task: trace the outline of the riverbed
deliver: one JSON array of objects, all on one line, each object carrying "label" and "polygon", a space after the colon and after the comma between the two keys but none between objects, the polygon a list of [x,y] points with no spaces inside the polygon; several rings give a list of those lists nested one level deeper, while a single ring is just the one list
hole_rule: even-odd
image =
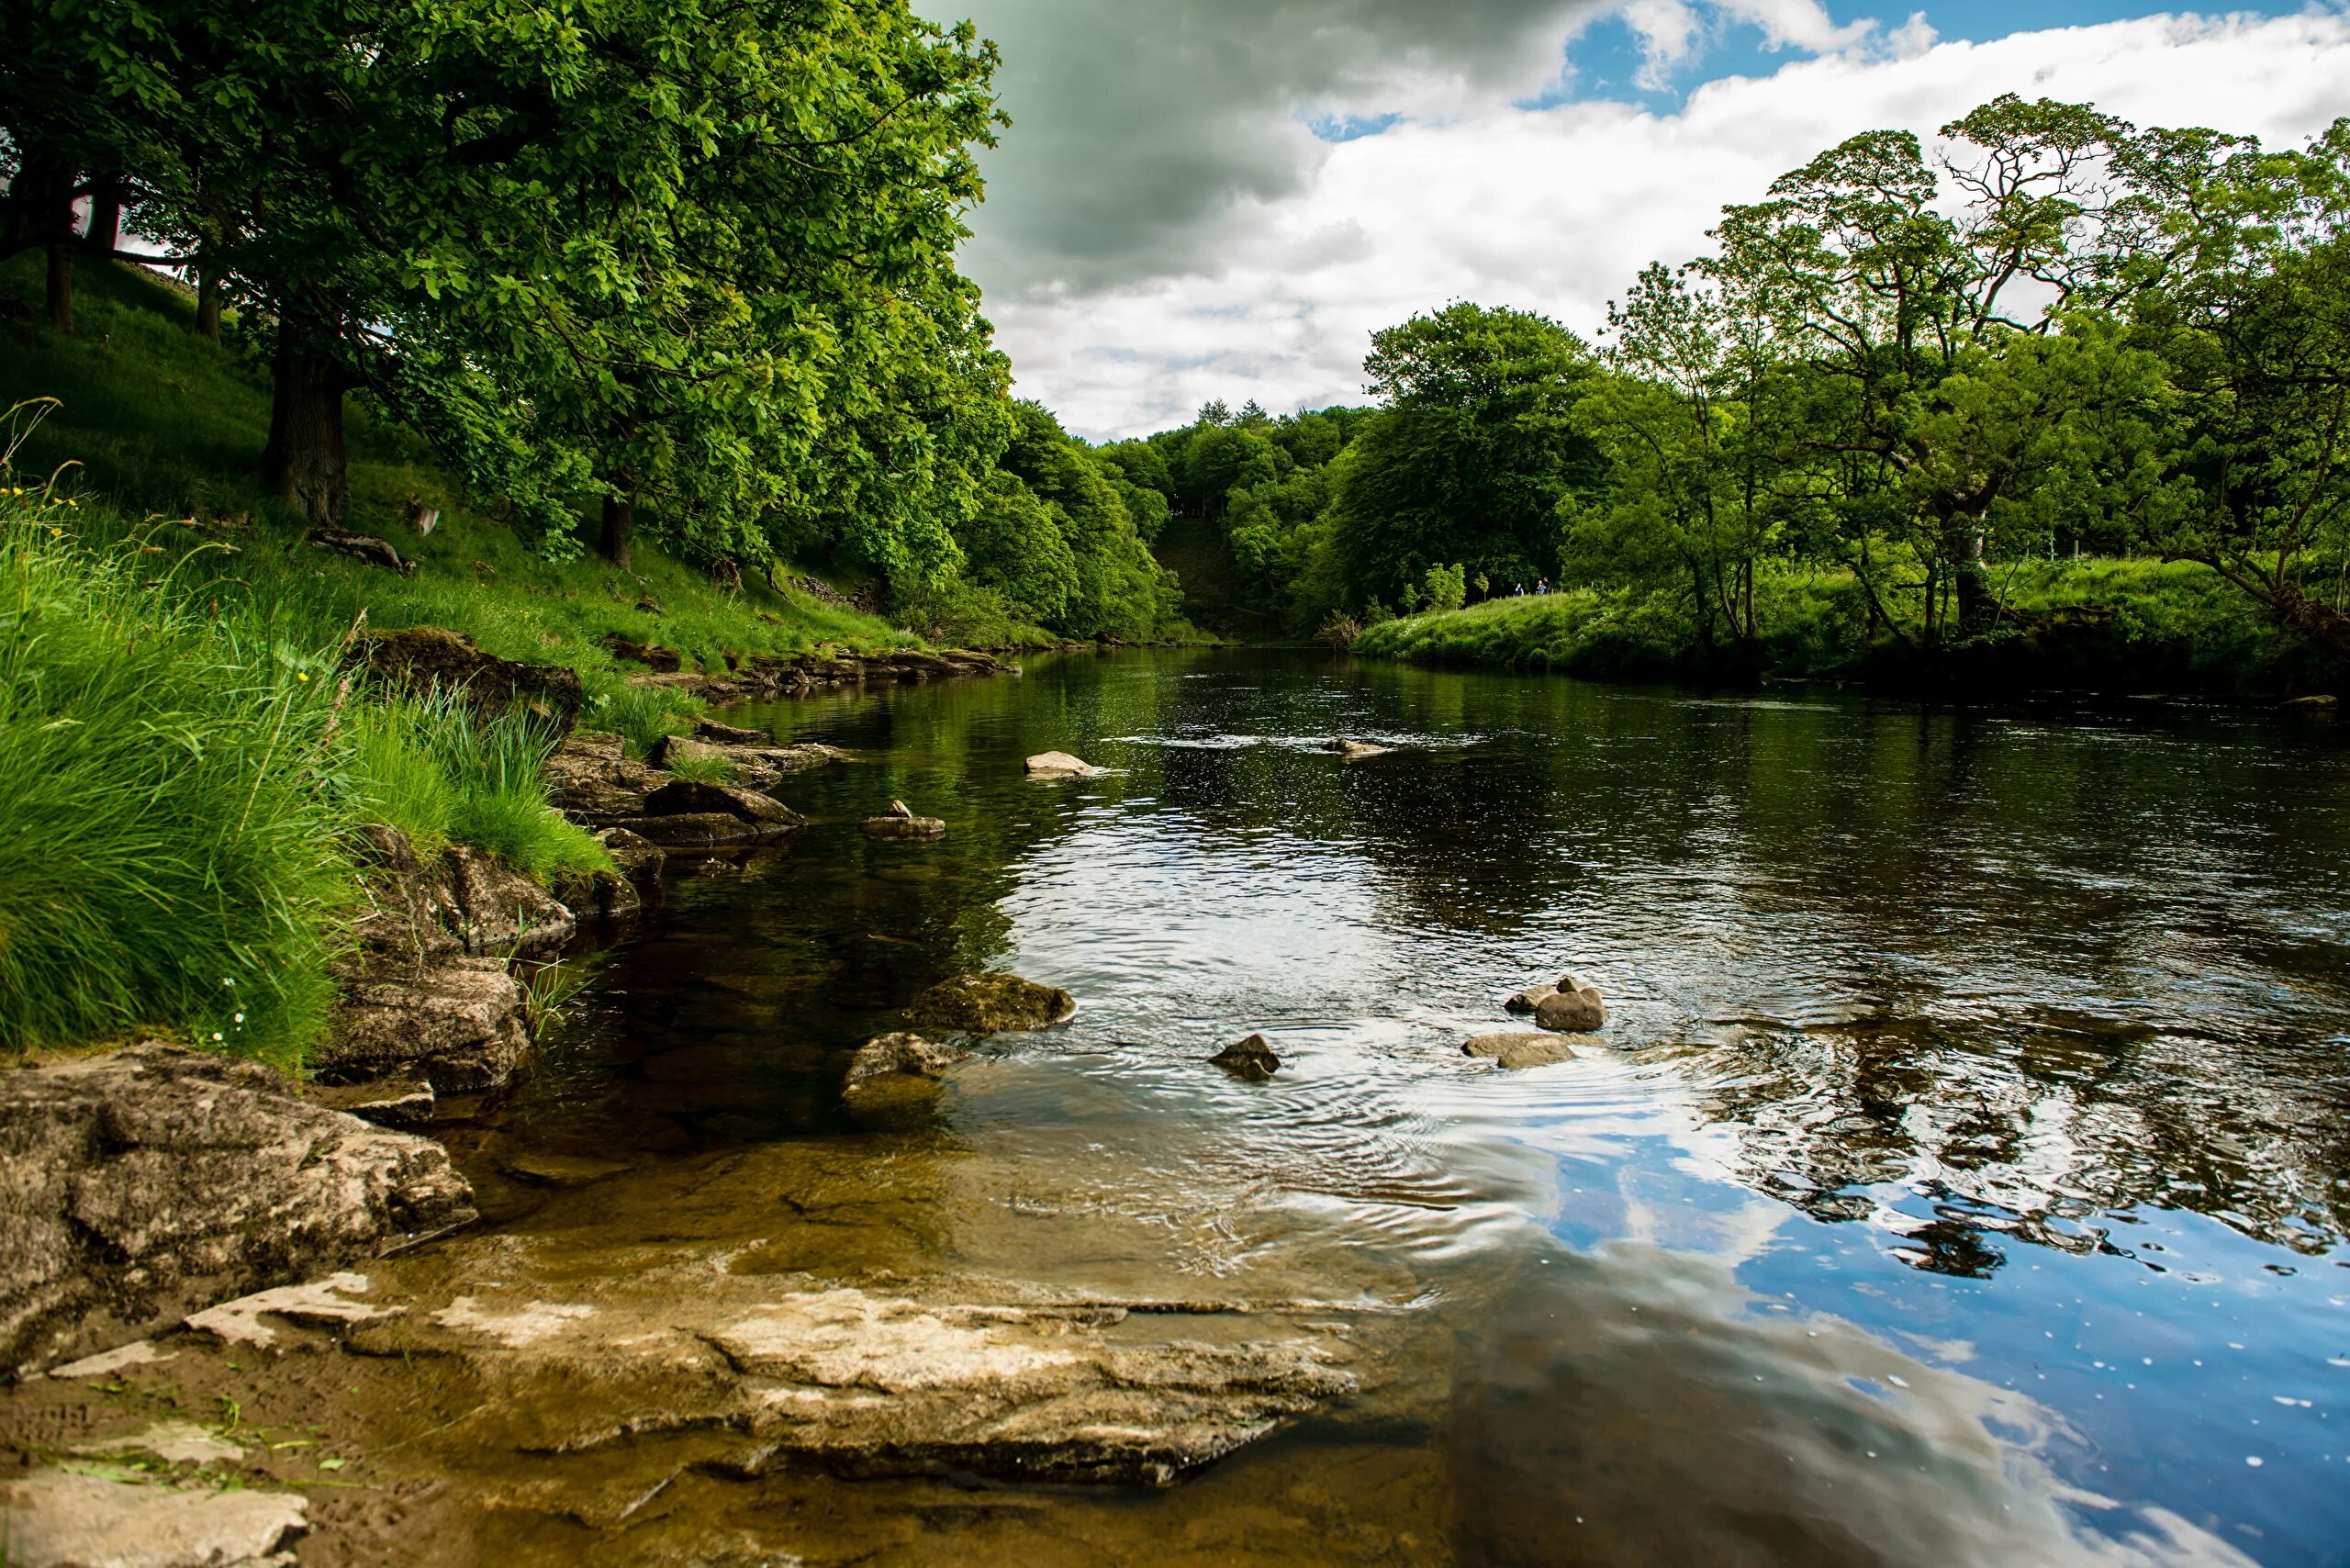
[{"label": "riverbed", "polygon": [[[667,1384],[632,1427],[626,1383],[570,1366],[578,1398],[420,1375],[397,1343],[260,1393],[282,1420],[302,1397],[397,1508],[326,1498],[318,1546],[330,1561],[437,1545],[419,1561],[1761,1564],[2315,1564],[2350,1559],[2350,756],[2334,722],[2176,707],[1966,711],[1810,689],[1713,693],[1358,663],[1313,654],[1140,651],[1031,659],[1025,677],[812,698],[725,715],[850,755],[776,791],[813,823],[785,846],[677,875],[641,930],[598,958],[516,1098],[453,1137],[492,1223],[379,1269],[378,1291],[461,1297],[478,1324],[531,1311],[661,1315],[661,1301],[780,1279],[915,1294],[979,1280],[1030,1303],[1149,1303],[1148,1311],[1279,1316],[1344,1383],[1178,1485],[1087,1485],[957,1473],[865,1475],[746,1459]],[[1068,989],[1080,1011],[1055,1029],[985,1039],[936,1092],[853,1111],[839,1092],[847,1055],[938,979],[992,969]],[[1461,1054],[1464,1038],[1509,1026],[1500,999],[1571,969],[1607,997],[1603,1045],[1515,1072]],[[951,825],[939,844],[873,842],[855,826],[895,798]],[[1270,1082],[1230,1078],[1205,1058],[1258,1031],[1282,1058]],[[1074,751],[1104,773],[1032,782],[1023,757]],[[1335,736],[1393,748],[1349,762],[1321,749]]]}]

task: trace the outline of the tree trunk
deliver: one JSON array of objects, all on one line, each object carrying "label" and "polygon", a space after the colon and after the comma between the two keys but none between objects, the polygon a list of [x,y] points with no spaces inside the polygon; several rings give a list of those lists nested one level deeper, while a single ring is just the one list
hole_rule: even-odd
[{"label": "tree trunk", "polygon": [[599,544],[600,551],[618,569],[626,570],[630,567],[630,546],[636,521],[632,498],[628,492],[629,476],[622,475],[612,477],[613,493],[607,495],[603,502]]},{"label": "tree trunk", "polygon": [[73,242],[69,237],[53,241],[47,248],[46,301],[50,329],[57,333],[70,335],[73,332]]},{"label": "tree trunk", "polygon": [[122,207],[120,179],[108,174],[94,179],[89,221],[82,238],[84,248],[95,255],[110,258],[119,245]]},{"label": "tree trunk", "polygon": [[1962,540],[1953,574],[1957,591],[1957,630],[1962,636],[1975,634],[1987,629],[1996,619],[1997,599],[1985,562],[1985,533],[1980,524],[1969,527]]},{"label": "tree trunk", "polygon": [[209,266],[199,269],[199,276],[196,319],[196,332],[202,338],[217,344],[221,341],[222,290],[219,274]]},{"label": "tree trunk", "polygon": [[282,326],[273,365],[274,393],[269,437],[262,461],[264,480],[277,495],[314,522],[339,523],[347,499],[347,465],[343,422],[345,379],[335,357]]}]

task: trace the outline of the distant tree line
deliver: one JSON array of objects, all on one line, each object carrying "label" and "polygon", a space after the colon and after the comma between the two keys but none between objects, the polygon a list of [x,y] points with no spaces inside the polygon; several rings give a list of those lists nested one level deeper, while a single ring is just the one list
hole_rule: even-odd
[{"label": "distant tree line", "polygon": [[1335,614],[1377,617],[1547,580],[1670,597],[1699,643],[1736,651],[1762,636],[1757,575],[1791,568],[1848,572],[1860,589],[1870,638],[1927,650],[1981,636],[1999,622],[2001,565],[2050,554],[2137,554],[2206,563],[2290,630],[2350,653],[2350,120],[2294,151],[2207,129],[2142,129],[2087,106],[2005,96],[1943,128],[1938,154],[1897,130],[1858,135],[1777,180],[1761,202],[1725,208],[1713,253],[1676,268],[1651,264],[1615,307],[1600,349],[1539,315],[1460,302],[1375,334],[1365,372],[1379,406],[1275,419],[1211,405],[1192,426],[1103,451],[1180,512],[1216,518],[1255,602],[1301,632]]},{"label": "distant tree line", "polygon": [[[1007,394],[1008,371],[954,256],[981,188],[974,156],[1004,122],[991,96],[997,52],[967,25],[941,29],[891,0],[27,0],[0,9],[0,256],[45,252],[49,326],[71,331],[75,258],[162,256],[197,281],[197,326],[265,363],[274,394],[262,476],[287,504],[316,522],[340,521],[346,506],[343,408],[356,393],[423,434],[471,488],[553,553],[590,542],[623,567],[639,532],[709,561],[839,558],[885,574],[906,599],[1069,633],[1150,633],[1175,607],[1110,470]],[[1043,567],[999,571],[1015,538],[1035,545]]]}]

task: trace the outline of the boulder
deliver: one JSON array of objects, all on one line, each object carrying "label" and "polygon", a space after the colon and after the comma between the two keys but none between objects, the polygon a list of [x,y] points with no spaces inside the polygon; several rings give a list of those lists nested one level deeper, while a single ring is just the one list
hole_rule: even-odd
[{"label": "boulder", "polygon": [[417,1074],[441,1093],[494,1089],[509,1082],[530,1049],[523,993],[501,958],[459,957],[414,975],[350,982],[328,1040],[312,1053],[308,1066],[319,1081],[330,1085],[372,1083],[393,1075]]},{"label": "boulder", "polygon": [[1053,778],[1091,777],[1102,770],[1068,753],[1054,751],[1029,756],[1025,762],[1025,773],[1032,778]]},{"label": "boulder", "polygon": [[774,737],[767,732],[726,724],[715,720],[704,718],[696,722],[695,737],[702,741],[727,745],[767,745],[772,744]]},{"label": "boulder", "polygon": [[1600,994],[1595,989],[1587,986],[1578,989],[1561,989],[1540,1000],[1534,1008],[1533,1017],[1541,1029],[1569,1033],[1585,1033],[1598,1028],[1605,1023],[1606,1014]]},{"label": "boulder", "polygon": [[704,812],[632,819],[619,825],[665,849],[687,852],[766,844],[787,837],[800,825],[797,823],[752,822],[725,812]]},{"label": "boulder", "polygon": [[[647,817],[717,814],[730,815],[744,823],[788,830],[805,826],[805,818],[772,798],[743,786],[675,779],[650,792],[645,801]],[[657,834],[647,833],[643,835],[664,843]]]},{"label": "boulder", "polygon": [[380,1128],[303,1101],[285,1075],[252,1062],[151,1043],[0,1076],[0,1365],[22,1374],[145,1337],[213,1303],[369,1255],[386,1245],[472,1220],[471,1192],[439,1143]]},{"label": "boulder", "polygon": [[362,829],[357,858],[364,869],[360,887],[367,902],[353,922],[354,949],[340,968],[345,978],[419,971],[459,954],[463,949],[454,931],[460,917],[448,883],[438,863],[428,867],[418,857],[407,834],[388,825],[372,824]]},{"label": "boulder", "polygon": [[845,1092],[853,1092],[881,1081],[899,1077],[940,1078],[947,1068],[966,1058],[968,1053],[952,1045],[933,1041],[916,1033],[896,1032],[877,1036],[861,1047],[851,1059],[845,1080]]},{"label": "boulder", "polygon": [[1351,739],[1338,738],[1327,742],[1323,749],[1339,756],[1343,760],[1354,760],[1387,754],[1392,748],[1372,743]]},{"label": "boulder", "polygon": [[1261,1033],[1252,1035],[1225,1047],[1210,1060],[1235,1077],[1249,1081],[1264,1081],[1273,1077],[1281,1065],[1281,1059]]},{"label": "boulder", "polygon": [[621,735],[584,732],[568,735],[545,764],[542,777],[553,804],[566,815],[588,823],[605,822],[644,814],[646,795],[669,780],[658,770],[627,756]]},{"label": "boulder", "polygon": [[946,1029],[976,1033],[1032,1030],[1066,1021],[1076,1013],[1077,1003],[1069,992],[1010,975],[984,974],[953,978],[921,992],[904,1011],[910,1021]]},{"label": "boulder", "polygon": [[760,771],[735,746],[688,736],[665,735],[659,738],[646,755],[654,767],[674,772],[688,768],[707,769],[713,765],[722,765],[731,771],[730,780],[753,787],[773,780],[773,770],[763,770],[768,775],[765,779],[744,776]]},{"label": "boulder", "polygon": [[666,854],[658,845],[643,835],[625,828],[610,827],[599,832],[595,837],[612,857],[621,875],[642,890],[657,886],[666,863]]},{"label": "boulder", "polygon": [[1465,1055],[1494,1059],[1504,1069],[1518,1069],[1550,1064],[1572,1059],[1576,1053],[1567,1042],[1549,1034],[1501,1033],[1474,1036],[1461,1047]]},{"label": "boulder", "polygon": [[560,951],[576,931],[575,913],[534,882],[485,851],[459,845],[448,846],[443,857],[444,871],[456,916],[455,932],[466,953],[476,956],[546,957]]},{"label": "boulder", "polygon": [[930,841],[945,837],[947,828],[943,819],[919,816],[908,812],[903,814],[894,812],[865,820],[861,828],[867,837],[884,840]]},{"label": "boulder", "polygon": [[298,1495],[246,1489],[176,1488],[46,1468],[0,1484],[0,1518],[6,1518],[6,1561],[17,1568],[289,1568],[296,1562],[291,1543],[306,1532],[308,1500]]},{"label": "boulder", "polygon": [[638,884],[616,871],[599,868],[593,870],[566,872],[559,876],[554,890],[558,901],[580,920],[592,919],[610,922],[633,915],[641,910],[643,902]]},{"label": "boulder", "polygon": [[373,634],[357,641],[349,656],[372,675],[390,684],[459,689],[484,713],[528,712],[568,732],[579,711],[583,695],[576,672],[567,666],[534,665],[501,659],[482,651],[462,633],[438,627],[413,627]]}]

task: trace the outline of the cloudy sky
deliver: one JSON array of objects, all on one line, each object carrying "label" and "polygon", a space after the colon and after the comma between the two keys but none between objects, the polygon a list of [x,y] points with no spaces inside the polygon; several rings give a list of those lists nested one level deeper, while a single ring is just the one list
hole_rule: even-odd
[{"label": "cloudy sky", "polygon": [[966,8],[1006,54],[999,87],[1015,124],[986,162],[991,187],[967,253],[1020,386],[1093,439],[1179,425],[1211,397],[1281,411],[1362,399],[1360,364],[1370,331],[1457,297],[1541,310],[1588,334],[1641,263],[1695,255],[1722,203],[1756,199],[1774,176],[1860,129],[1894,125],[1925,133],[2003,91],[2091,102],[2143,124],[2206,124],[2291,144],[2350,110],[2350,0],[2262,0],[2224,10],[2165,11],[2121,0],[929,0],[934,15]]}]

